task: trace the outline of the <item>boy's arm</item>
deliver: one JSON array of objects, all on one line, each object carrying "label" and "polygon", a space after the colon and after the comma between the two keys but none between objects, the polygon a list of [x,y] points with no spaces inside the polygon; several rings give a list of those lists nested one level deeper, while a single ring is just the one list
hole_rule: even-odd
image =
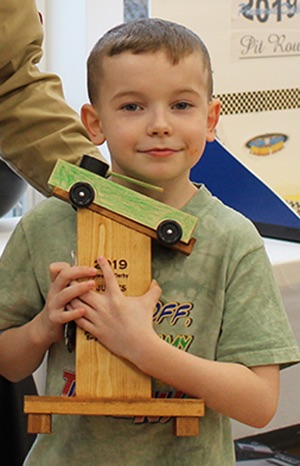
[{"label": "boy's arm", "polygon": [[3,159],[32,185],[44,194],[49,195],[50,191],[47,181],[57,159],[62,158],[72,163],[78,163],[84,153],[98,157],[102,157],[96,148],[90,141],[77,113],[68,106],[64,99],[61,83],[59,78],[53,74],[40,72],[36,65],[40,60],[42,53],[43,32],[39,17],[34,0],[24,0],[21,5],[18,0],[1,0],[0,6],[0,153]]},{"label": "boy's arm", "polygon": [[39,327],[38,320],[40,320],[40,313],[37,318],[20,327],[9,329],[0,334],[0,374],[12,382],[17,382],[32,374],[40,365],[47,351],[51,345],[51,342],[47,339],[43,339],[39,333]]},{"label": "boy's arm", "polygon": [[64,326],[67,322],[78,319],[83,316],[85,311],[82,306],[66,312],[66,307],[69,302],[82,294],[87,292],[93,288],[95,284],[93,279],[98,273],[96,269],[89,267],[71,267],[69,264],[62,262],[50,264],[50,277],[51,283],[44,308],[31,320],[24,325],[6,330],[0,336],[0,374],[12,381],[16,382],[25,378],[37,369],[42,361],[46,352],[51,345],[61,340],[64,335]]},{"label": "boy's arm", "polygon": [[204,399],[206,404],[209,408],[253,427],[260,428],[269,423],[276,411],[279,395],[279,365],[262,366],[249,368],[240,364],[212,361],[200,358],[180,350],[160,339],[153,337],[144,343],[140,350],[130,356],[132,361],[143,371],[160,380],[192,396]]}]

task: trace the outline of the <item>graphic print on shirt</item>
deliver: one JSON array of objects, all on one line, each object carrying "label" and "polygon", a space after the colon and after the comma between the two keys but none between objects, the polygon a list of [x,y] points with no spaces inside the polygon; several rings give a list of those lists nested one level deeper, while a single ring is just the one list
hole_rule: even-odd
[{"label": "graphic print on shirt", "polygon": [[[188,352],[194,340],[194,336],[191,332],[193,321],[192,316],[193,304],[189,302],[180,303],[173,301],[164,304],[160,300],[156,305],[153,316],[153,321],[154,327],[160,338],[177,348],[183,351]],[[161,381],[153,379],[152,384],[152,394],[153,398],[184,398],[185,394],[165,384]],[[62,393],[63,396],[74,396],[76,388],[75,372],[70,370],[64,370],[63,377],[65,381]],[[168,417],[154,417],[140,416],[133,419],[135,424],[147,423],[166,423],[172,418]]]},{"label": "graphic print on shirt", "polygon": [[62,392],[62,396],[65,396],[70,397],[75,396],[76,381],[75,380],[76,376],[75,375],[75,371],[68,370],[64,370],[63,374],[63,378],[65,381],[65,383]]},{"label": "graphic print on shirt", "polygon": [[[156,306],[153,317],[154,326],[160,338],[179,349],[187,352],[193,343],[194,337],[188,329],[192,326],[193,320],[191,314],[193,308],[193,304],[188,302],[180,303],[174,301],[163,304],[163,303],[159,301]],[[173,388],[159,380],[153,379],[152,384],[153,389],[152,394],[153,398],[184,398],[186,394]],[[134,423],[138,424],[145,423],[165,423],[170,421],[171,417],[153,417],[142,416],[134,418]]]}]

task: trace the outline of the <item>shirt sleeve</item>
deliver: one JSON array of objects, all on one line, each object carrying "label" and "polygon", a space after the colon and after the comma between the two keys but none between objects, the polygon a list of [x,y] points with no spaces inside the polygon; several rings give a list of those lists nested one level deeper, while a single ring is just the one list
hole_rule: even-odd
[{"label": "shirt sleeve", "polygon": [[22,220],[20,220],[13,233],[0,259],[0,272],[1,292],[0,315],[0,331],[13,327],[17,327],[23,325],[32,319],[44,307],[44,299],[40,290],[39,286],[32,263],[28,246],[22,225]]},{"label": "shirt sleeve", "polygon": [[89,139],[77,113],[68,106],[64,98],[60,79],[54,74],[41,72],[37,66],[42,54],[43,31],[34,0],[24,0],[21,6],[18,0],[0,0],[0,15],[1,19],[0,32],[0,147],[1,157],[19,174],[33,186],[45,195],[50,195],[50,190],[47,181],[57,159],[61,158],[71,163],[78,163],[83,155],[87,154],[104,160],[97,149]]},{"label": "shirt sleeve", "polygon": [[228,282],[225,301],[224,318],[219,342],[217,360],[240,363],[249,367],[273,364],[279,364],[281,368],[299,361],[300,353],[288,320],[273,274],[270,262],[262,246],[246,253],[235,265],[231,272]]}]

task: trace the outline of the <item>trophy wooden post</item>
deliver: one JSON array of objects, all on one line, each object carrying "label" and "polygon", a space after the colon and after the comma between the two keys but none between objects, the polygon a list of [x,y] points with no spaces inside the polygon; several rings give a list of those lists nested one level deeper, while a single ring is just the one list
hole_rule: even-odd
[{"label": "trophy wooden post", "polygon": [[[88,209],[78,209],[78,243],[77,256],[79,265],[86,265],[95,266],[97,257],[102,255],[109,259],[120,287],[126,295],[135,296],[143,294],[148,290],[151,279],[151,238],[124,225]],[[76,342],[76,396],[83,396],[114,399],[147,398],[151,397],[151,381],[149,377],[137,370],[135,366],[113,354],[81,329],[77,327]],[[96,289],[100,292],[104,290],[105,284],[99,269],[99,275],[96,279]]]},{"label": "trophy wooden post", "polygon": [[[81,168],[59,160],[48,182],[54,187],[54,195],[72,203],[77,209],[77,257],[78,265],[97,266],[97,257],[103,254],[110,262],[121,289],[127,296],[139,296],[148,290],[151,280],[151,242],[154,237],[187,255],[191,252],[194,242],[192,235],[197,219],[100,177]],[[73,398],[61,397],[25,397],[25,411],[28,415],[28,431],[35,433],[51,433],[51,414],[134,416],[169,416],[174,418],[174,434],[178,436],[194,436],[199,434],[199,418],[204,415],[204,401],[197,399],[160,399],[152,398],[151,389],[151,377],[141,372],[129,362],[111,353],[91,335],[77,327],[76,336],[76,394]],[[106,287],[100,269],[96,281],[96,290],[102,293]]]}]

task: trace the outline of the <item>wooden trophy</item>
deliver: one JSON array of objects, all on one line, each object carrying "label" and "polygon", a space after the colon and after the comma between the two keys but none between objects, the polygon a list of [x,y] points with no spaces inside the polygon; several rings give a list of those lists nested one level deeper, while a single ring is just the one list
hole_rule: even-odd
[{"label": "wooden trophy", "polygon": [[[109,260],[122,291],[129,296],[139,296],[147,291],[151,282],[151,240],[155,239],[165,246],[173,248],[187,255],[191,253],[195,240],[192,235],[197,222],[196,218],[115,183],[88,170],[62,161],[58,161],[48,183],[53,187],[54,195],[72,204],[77,210],[77,265],[95,266],[97,257],[104,256]],[[199,399],[160,399],[152,398],[151,387],[151,377],[143,373],[128,361],[114,355],[103,346],[91,335],[77,327],[76,334],[76,396],[68,397],[25,396],[25,411],[28,415],[28,431],[32,433],[51,433],[51,414],[132,416],[166,416],[174,418],[174,433],[178,436],[194,436],[199,434],[199,418],[204,415],[204,401]],[[106,288],[100,270],[96,282],[96,288],[100,293]]]}]

